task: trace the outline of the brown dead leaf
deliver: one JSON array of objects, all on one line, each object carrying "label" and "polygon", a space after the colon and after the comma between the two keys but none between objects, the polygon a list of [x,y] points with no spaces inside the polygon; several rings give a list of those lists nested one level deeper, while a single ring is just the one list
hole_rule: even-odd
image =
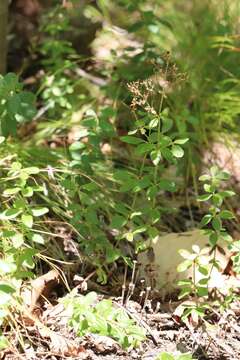
[{"label": "brown dead leaf", "polygon": [[49,335],[51,342],[51,349],[60,356],[77,356],[86,351],[84,347],[80,346],[61,335],[60,335],[53,331],[52,330],[49,334]]},{"label": "brown dead leaf", "polygon": [[83,344],[83,345],[86,344],[86,347],[93,349],[95,354],[100,354],[115,353],[121,351],[120,345],[113,339],[109,337],[101,335],[95,334],[90,334],[86,336],[85,335],[85,340]]},{"label": "brown dead leaf", "polygon": [[60,273],[56,270],[52,270],[47,273],[37,278],[31,282],[31,288],[32,286],[31,295],[31,302],[29,308],[30,312],[32,313],[35,309],[38,303],[43,301],[43,299],[47,299],[49,297],[50,293],[55,286],[59,283],[60,279]]}]

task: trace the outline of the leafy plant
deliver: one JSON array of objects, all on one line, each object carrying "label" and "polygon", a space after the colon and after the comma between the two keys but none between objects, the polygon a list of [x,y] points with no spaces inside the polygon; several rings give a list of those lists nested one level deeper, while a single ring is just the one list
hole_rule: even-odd
[{"label": "leafy plant", "polygon": [[70,29],[70,24],[68,15],[61,6],[57,6],[43,15],[41,29],[44,35],[44,39],[42,43],[39,44],[41,53],[43,57],[42,64],[44,67],[46,74],[41,80],[40,90],[40,94],[48,110],[49,115],[53,115],[61,113],[64,110],[70,110],[72,107],[72,102],[75,84],[74,84],[72,71],[76,66],[74,59],[76,60],[77,56],[70,42],[62,38],[66,31]]},{"label": "leafy plant", "polygon": [[9,73],[4,76],[0,75],[0,129],[1,135],[5,136],[12,135],[16,135],[17,129],[17,124],[32,120],[32,119],[36,112],[35,103],[35,96],[31,93],[23,90],[23,84],[19,82],[17,75],[13,73]]},{"label": "leafy plant", "polygon": [[[208,201],[210,204],[208,213],[201,219],[201,226],[205,228],[204,232],[209,238],[210,252],[208,248],[200,250],[199,246],[193,245],[193,253],[183,250],[179,251],[180,255],[186,260],[178,266],[178,271],[182,272],[192,267],[193,278],[179,281],[179,285],[182,287],[179,297],[192,296],[206,298],[209,294],[209,282],[214,268],[219,269],[219,265],[216,256],[218,246],[223,244],[233,247],[233,239],[224,227],[222,221],[234,219],[233,213],[228,210],[222,209],[223,202],[227,198],[236,194],[233,191],[220,189],[221,182],[228,180],[230,176],[227,172],[219,170],[215,165],[210,170],[210,174],[203,175],[198,179],[204,183],[205,194],[199,196],[197,201]],[[195,305],[187,305],[184,314],[183,319],[187,318],[189,314],[194,314],[198,316],[203,317],[207,308],[210,307],[205,303],[198,303]],[[196,274],[201,274],[201,276],[197,278]],[[211,258],[209,258],[209,254],[213,254]]]},{"label": "leafy plant", "polygon": [[74,293],[70,293],[64,301],[64,305],[70,312],[70,317],[69,324],[75,331],[78,336],[82,336],[89,333],[94,333],[111,337],[120,343],[122,347],[126,348],[138,346],[146,337],[145,330],[141,327],[135,324],[135,321],[128,316],[124,308],[119,308],[114,305],[110,299],[106,299],[99,301],[96,293],[90,291],[86,296],[80,295],[75,295]]},{"label": "leafy plant", "polygon": [[40,251],[36,248],[44,244],[44,238],[41,234],[41,231],[35,225],[39,218],[48,212],[48,208],[44,206],[33,203],[32,200],[37,193],[43,193],[45,190],[43,186],[38,183],[35,177],[41,170],[36,167],[23,167],[20,162],[12,162],[8,168],[2,171],[2,175],[0,183],[1,195],[1,207],[0,218],[1,222],[0,261],[0,320],[1,324],[10,316],[12,308],[17,308],[21,302],[20,295],[20,291],[23,280],[32,278],[34,275],[32,271],[35,267],[35,263],[34,257]]},{"label": "leafy plant", "polygon": [[[145,233],[151,242],[155,238],[158,233],[157,225],[160,221],[162,209],[158,203],[158,195],[165,191],[172,192],[176,192],[176,184],[170,179],[166,178],[164,172],[170,164],[177,164],[178,160],[184,156],[184,151],[183,146],[189,140],[186,138],[179,138],[172,132],[173,122],[169,115],[169,109],[165,107],[166,89],[163,85],[159,85],[158,78],[162,76],[163,81],[168,81],[169,73],[171,73],[169,56],[167,55],[165,60],[165,66],[156,73],[155,77],[140,81],[133,82],[128,85],[129,90],[133,96],[131,105],[136,119],[136,126],[125,136],[120,139],[131,147],[135,147],[133,152],[140,163],[139,170],[131,174],[129,171],[119,170],[114,174],[115,179],[120,183],[120,192],[133,194],[132,204],[130,204],[130,212],[123,222],[130,229],[124,232],[124,226],[120,236],[131,242],[140,234]],[[145,204],[144,209],[137,201],[141,199],[145,198]]]},{"label": "leafy plant", "polygon": [[191,354],[187,353],[175,355],[165,352],[163,352],[157,356],[156,360],[194,360],[194,359]]},{"label": "leafy plant", "polygon": [[240,240],[236,241],[235,241],[231,244],[229,244],[229,248],[231,252],[232,251],[234,255],[232,257],[233,264],[233,268],[239,275],[240,273]]}]

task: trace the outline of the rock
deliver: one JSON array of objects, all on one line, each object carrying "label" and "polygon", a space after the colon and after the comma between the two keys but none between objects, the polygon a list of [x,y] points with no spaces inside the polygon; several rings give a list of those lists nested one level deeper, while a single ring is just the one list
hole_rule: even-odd
[{"label": "rock", "polygon": [[240,182],[240,150],[239,141],[235,139],[229,135],[224,135],[222,140],[214,141],[210,144],[210,148],[204,152],[202,157],[204,166],[208,169],[213,165],[217,165],[220,169],[228,172],[231,174],[231,178],[237,186]]},{"label": "rock", "polygon": [[[138,255],[139,271],[140,278],[144,278],[147,286],[151,286],[152,289],[159,291],[162,296],[166,295],[173,292],[178,288],[177,283],[179,280],[192,277],[192,267],[184,272],[180,273],[176,270],[179,264],[184,261],[183,257],[179,255],[179,250],[184,249],[192,253],[192,245],[198,245],[200,249],[206,251],[205,260],[209,263],[214,254],[209,255],[210,248],[208,245],[208,236],[206,236],[202,230],[197,229],[192,231],[180,233],[171,233],[158,237],[157,239],[148,250]],[[216,257],[220,267],[223,271],[226,267],[229,259],[226,248],[224,249],[226,253],[218,251]],[[215,269],[212,271],[211,282],[216,285],[216,280],[221,272]],[[200,273],[196,273],[196,278],[199,280],[202,276]]]}]

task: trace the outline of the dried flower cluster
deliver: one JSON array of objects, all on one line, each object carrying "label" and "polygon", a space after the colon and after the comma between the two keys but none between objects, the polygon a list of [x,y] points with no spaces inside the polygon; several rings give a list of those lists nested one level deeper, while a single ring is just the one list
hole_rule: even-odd
[{"label": "dried flower cluster", "polygon": [[131,109],[136,110],[138,106],[143,109],[147,112],[153,115],[157,115],[155,108],[157,101],[158,103],[159,95],[165,97],[165,93],[166,94],[172,91],[172,87],[178,83],[186,79],[185,74],[179,73],[176,64],[169,64],[169,54],[167,54],[165,60],[166,64],[164,68],[159,69],[159,64],[155,72],[149,79],[134,81],[126,85],[133,96],[131,104]]},{"label": "dried flower cluster", "polygon": [[138,107],[142,108],[147,112],[156,115],[156,111],[152,105],[150,105],[151,99],[153,97],[155,89],[154,88],[154,84],[153,80],[151,78],[141,81],[135,81],[128,84],[127,85],[129,90],[132,94],[133,96],[131,104],[132,109],[134,110]]}]

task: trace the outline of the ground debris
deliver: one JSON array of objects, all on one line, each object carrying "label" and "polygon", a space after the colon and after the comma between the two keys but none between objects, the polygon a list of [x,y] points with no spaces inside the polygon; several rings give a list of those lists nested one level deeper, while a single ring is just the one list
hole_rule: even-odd
[{"label": "ground debris", "polygon": [[[230,309],[214,313],[202,323],[200,322],[194,326],[188,326],[180,320],[176,321],[174,313],[178,308],[179,302],[162,304],[157,312],[151,311],[147,308],[142,309],[137,302],[130,300],[125,311],[139,318],[143,324],[147,324],[156,341],[150,336],[136,349],[123,350],[115,340],[98,334],[88,334],[79,338],[68,325],[69,311],[64,307],[61,298],[57,305],[44,304],[41,316],[35,323],[25,327],[21,335],[24,340],[24,349],[18,352],[19,347],[13,333],[12,338],[14,347],[5,351],[0,357],[1,360],[60,360],[64,359],[93,360],[155,360],[158,354],[162,352],[168,352],[175,354],[188,352],[193,354],[193,358],[200,360],[240,360],[240,304],[238,300],[233,303]],[[117,298],[113,301],[121,306],[121,298]],[[103,299],[101,294],[98,299]]]}]

